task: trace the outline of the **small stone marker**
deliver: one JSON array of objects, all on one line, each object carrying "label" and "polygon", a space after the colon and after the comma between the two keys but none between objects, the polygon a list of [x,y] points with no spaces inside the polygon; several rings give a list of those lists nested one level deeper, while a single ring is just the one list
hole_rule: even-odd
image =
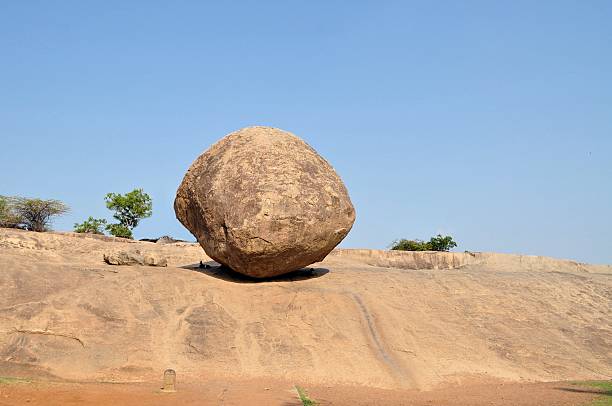
[{"label": "small stone marker", "polygon": [[176,372],[172,369],[168,369],[164,371],[163,384],[163,386],[161,390],[164,392],[176,392],[175,386],[176,380]]}]

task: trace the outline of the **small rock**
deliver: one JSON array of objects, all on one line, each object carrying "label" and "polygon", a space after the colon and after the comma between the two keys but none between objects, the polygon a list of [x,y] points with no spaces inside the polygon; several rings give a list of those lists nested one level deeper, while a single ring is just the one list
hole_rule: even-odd
[{"label": "small rock", "polygon": [[144,264],[150,266],[166,267],[167,265],[167,259],[164,257],[156,253],[152,253],[151,252],[144,254]]},{"label": "small rock", "polygon": [[137,250],[133,251],[120,251],[110,252],[104,253],[104,261],[111,265],[144,265],[144,256]]},{"label": "small rock", "polygon": [[158,266],[163,267],[167,266],[167,259],[156,253],[151,252],[143,254],[138,250],[134,250],[132,251],[122,251],[108,252],[103,255],[105,262],[111,265],[139,265]]},{"label": "small rock", "polygon": [[169,244],[174,243],[179,241],[169,236],[163,236],[159,238],[158,238],[156,242],[158,244]]}]

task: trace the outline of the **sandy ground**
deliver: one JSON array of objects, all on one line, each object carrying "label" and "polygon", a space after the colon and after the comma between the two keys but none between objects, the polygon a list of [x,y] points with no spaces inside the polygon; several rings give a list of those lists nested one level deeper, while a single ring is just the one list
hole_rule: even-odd
[{"label": "sandy ground", "polygon": [[[74,405],[112,405],[116,406],[147,405],[261,405],[298,406],[302,404],[293,385],[286,382],[262,379],[246,380],[230,380],[210,380],[202,383],[178,385],[176,393],[163,393],[156,385],[149,383],[127,384],[62,383],[38,382],[23,384],[12,384],[0,386],[0,406],[17,405],[69,406]],[[308,396],[319,405],[353,405],[474,406],[564,406],[589,404],[600,392],[596,389],[565,383],[498,383],[478,384],[474,383],[429,391],[395,390],[342,386],[316,386],[307,388]]]},{"label": "sandy ground", "polygon": [[[174,368],[188,389],[175,396],[193,396],[194,402],[218,397],[227,382],[238,382],[226,390],[227,402],[241,393],[239,387],[263,405],[291,401],[291,387],[295,382],[308,389],[315,398],[341,405],[349,399],[389,400],[385,404],[403,404],[406,395],[412,401],[439,404],[434,396],[447,396],[444,404],[456,404],[453,399],[487,399],[499,390],[461,388],[491,382],[521,385],[533,382],[612,378],[612,268],[541,257],[494,254],[447,253],[395,253],[367,250],[339,250],[309,269],[271,280],[253,281],[216,267],[197,245],[182,243],[165,245],[60,233],[38,233],[0,229],[0,375],[75,381],[136,382],[133,390],[113,384],[118,397],[138,392],[145,398],[159,396],[143,382],[156,382],[164,368]],[[107,266],[101,258],[104,251],[134,249],[166,256],[169,267]],[[24,398],[63,399],[80,395],[64,384],[31,390],[20,386],[2,387],[3,393],[25,391]],[[546,398],[548,393],[571,402],[575,394],[538,384],[532,389]],[[259,379],[283,383],[278,390],[262,391],[247,383]],[[103,396],[106,386],[87,386],[82,396]],[[429,392],[442,385],[452,385],[456,390]],[[197,269],[199,261],[212,265],[206,269]],[[45,391],[63,391],[64,395],[50,395]],[[529,394],[523,401],[538,398]]]}]

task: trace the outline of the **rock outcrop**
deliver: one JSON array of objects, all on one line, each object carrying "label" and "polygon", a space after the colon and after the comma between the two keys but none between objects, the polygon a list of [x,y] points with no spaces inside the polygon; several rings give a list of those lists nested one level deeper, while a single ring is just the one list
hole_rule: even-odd
[{"label": "rock outcrop", "polygon": [[183,240],[176,239],[172,237],[166,235],[158,238],[143,238],[138,241],[146,242],[150,242],[160,244],[171,244],[179,242],[187,242]]},{"label": "rock outcrop", "polygon": [[[260,283],[229,283],[243,281],[213,270],[187,271],[204,258],[201,247],[194,244],[154,244],[122,239],[82,237],[73,233],[42,233],[0,228],[0,375],[82,382],[160,382],[160,373],[170,366],[180,373],[182,382],[217,382],[266,379],[329,386],[429,389],[484,378],[487,385],[497,379],[509,382],[609,379],[612,374],[612,266],[580,264],[551,258],[489,253],[459,254],[477,260],[458,269],[405,270],[423,253],[341,250],[342,255],[328,255],[320,266],[330,271]],[[154,252],[168,259],[168,268],[133,266],[113,267],[100,264],[103,252],[134,251]],[[440,263],[435,257],[446,258],[452,253],[432,253],[424,265]],[[0,396],[0,405],[14,404],[7,398]],[[11,389],[0,383],[2,394]]]},{"label": "rock outcrop", "polygon": [[177,240],[169,236],[163,236],[156,240],[157,245],[158,244],[171,244],[177,242],[184,242],[181,240]]},{"label": "rock outcrop", "polygon": [[178,189],[174,205],[177,218],[195,237],[210,257],[240,273],[258,278],[280,275],[322,260],[349,233],[355,218],[355,213],[346,188],[332,167],[316,151],[295,135],[278,129],[266,127],[249,127],[228,135],[196,159],[189,169]]}]

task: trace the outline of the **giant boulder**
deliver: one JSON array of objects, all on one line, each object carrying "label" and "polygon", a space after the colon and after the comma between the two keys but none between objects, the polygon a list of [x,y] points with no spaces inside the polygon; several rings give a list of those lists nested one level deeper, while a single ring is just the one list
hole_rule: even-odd
[{"label": "giant boulder", "polygon": [[249,127],[227,135],[198,157],[192,164],[178,189],[174,205],[177,218],[196,238],[207,254],[216,261],[240,273],[259,278],[281,275],[322,260],[349,232],[355,219],[355,212],[345,186],[330,164],[302,140],[289,132],[267,127]]}]

